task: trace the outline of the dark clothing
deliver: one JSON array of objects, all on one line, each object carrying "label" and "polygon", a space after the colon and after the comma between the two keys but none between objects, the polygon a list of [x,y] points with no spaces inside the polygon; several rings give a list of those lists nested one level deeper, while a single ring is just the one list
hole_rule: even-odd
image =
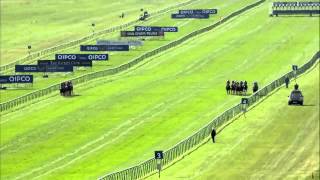
[{"label": "dark clothing", "polygon": [[255,81],[253,88],[253,93],[257,92],[259,88],[258,89],[258,85]]},{"label": "dark clothing", "polygon": [[216,132],[214,128],[211,133],[211,135],[213,143],[215,143],[215,140]]},{"label": "dark clothing", "polygon": [[287,76],[285,79],[286,88],[288,88],[288,87],[290,80]]}]

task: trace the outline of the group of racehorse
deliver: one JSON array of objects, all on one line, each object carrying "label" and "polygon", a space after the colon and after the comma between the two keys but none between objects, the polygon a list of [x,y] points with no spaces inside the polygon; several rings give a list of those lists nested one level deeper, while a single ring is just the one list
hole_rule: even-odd
[{"label": "group of racehorse", "polygon": [[245,95],[248,89],[247,81],[231,81],[230,83],[229,79],[226,83],[226,88],[227,94],[244,95]]},{"label": "group of racehorse", "polygon": [[63,96],[72,96],[73,94],[73,85],[71,81],[67,81],[69,82],[64,82],[60,84],[60,94]]},{"label": "group of racehorse", "polygon": [[[226,88],[227,94],[240,95],[246,95],[246,94],[248,90],[248,85],[247,81],[231,81],[231,83],[228,79],[226,83]],[[257,82],[254,82],[253,87],[253,92],[254,94],[257,90],[258,92],[258,86]]]}]

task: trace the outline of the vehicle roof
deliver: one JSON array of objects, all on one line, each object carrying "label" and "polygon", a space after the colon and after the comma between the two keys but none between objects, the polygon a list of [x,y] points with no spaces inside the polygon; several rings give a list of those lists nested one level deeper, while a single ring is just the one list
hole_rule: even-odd
[{"label": "vehicle roof", "polygon": [[290,93],[301,93],[301,94],[303,93],[299,90],[294,90]]}]

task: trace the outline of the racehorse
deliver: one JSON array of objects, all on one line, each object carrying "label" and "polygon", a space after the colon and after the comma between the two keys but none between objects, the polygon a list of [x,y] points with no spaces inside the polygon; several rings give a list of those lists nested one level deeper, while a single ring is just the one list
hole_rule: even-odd
[{"label": "racehorse", "polygon": [[231,88],[229,79],[226,84],[226,88],[227,94],[230,94],[231,92]]},{"label": "racehorse", "polygon": [[232,81],[230,86],[230,82],[229,79],[226,83],[226,88],[227,94],[245,95],[246,95],[246,93],[248,89],[247,81]]},{"label": "racehorse", "polygon": [[72,96],[73,94],[73,86],[71,81],[67,81],[69,82],[62,82],[60,85],[60,94],[63,96]]},{"label": "racehorse", "polygon": [[244,94],[246,95],[248,87],[247,82],[248,81],[244,81],[243,90]]}]

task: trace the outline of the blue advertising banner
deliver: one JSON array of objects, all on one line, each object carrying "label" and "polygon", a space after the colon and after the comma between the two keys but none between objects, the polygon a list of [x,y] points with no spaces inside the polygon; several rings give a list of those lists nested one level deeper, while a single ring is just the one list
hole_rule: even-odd
[{"label": "blue advertising banner", "polygon": [[203,19],[207,19],[209,18],[209,14],[173,14],[171,15],[172,19],[183,19],[188,18]]},{"label": "blue advertising banner", "polygon": [[86,60],[103,61],[108,60],[108,54],[56,54],[55,56],[55,60]]},{"label": "blue advertising banner", "polygon": [[50,66],[52,65],[57,66],[61,65],[74,66],[78,66],[91,67],[92,65],[92,61],[90,60],[38,60],[38,65],[41,66]]},{"label": "blue advertising banner", "polygon": [[4,84],[17,83],[33,83],[33,75],[7,75],[5,76],[0,76],[0,84]]},{"label": "blue advertising banner", "polygon": [[15,72],[73,72],[73,66],[71,65],[37,65],[16,65],[15,68]]},{"label": "blue advertising banner", "polygon": [[164,36],[164,32],[158,31],[151,32],[147,31],[149,32],[143,31],[121,31],[121,37],[137,37],[152,36]]},{"label": "blue advertising banner", "polygon": [[71,65],[47,65],[43,66],[39,66],[40,70],[42,70],[42,72],[73,72],[73,66]]},{"label": "blue advertising banner", "polygon": [[150,32],[155,31],[170,32],[178,32],[178,27],[166,27],[150,26],[135,26],[135,31],[141,31],[139,32],[143,31]]},{"label": "blue advertising banner", "polygon": [[179,14],[217,14],[218,10],[216,9],[196,9],[192,10],[193,9],[189,10],[179,10]]},{"label": "blue advertising banner", "polygon": [[81,45],[80,47],[80,51],[129,51],[129,45]]},{"label": "blue advertising banner", "polygon": [[15,72],[42,72],[38,70],[40,69],[39,68],[38,65],[15,65]]},{"label": "blue advertising banner", "polygon": [[138,40],[97,40],[96,43],[98,45],[122,45],[137,46],[142,46],[143,44],[143,42]]}]

